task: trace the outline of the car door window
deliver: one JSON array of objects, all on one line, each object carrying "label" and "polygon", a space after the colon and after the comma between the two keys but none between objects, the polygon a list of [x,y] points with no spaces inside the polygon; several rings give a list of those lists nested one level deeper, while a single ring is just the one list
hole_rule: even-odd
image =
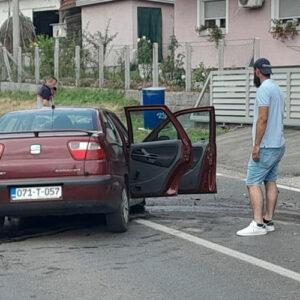
[{"label": "car door window", "polygon": [[133,139],[133,144],[144,142],[150,142],[150,140],[147,140],[147,136],[156,128],[160,128],[162,124],[167,124],[168,126],[164,128],[163,132],[161,132],[160,136],[155,140],[178,140],[178,135],[176,129],[166,114],[163,110],[153,109],[154,110],[140,111],[134,111],[130,113],[131,120]]},{"label": "car door window", "polygon": [[157,140],[167,140],[178,139],[178,136],[177,131],[174,126],[171,122],[167,122],[167,124],[160,130],[159,131],[157,136]]},{"label": "car door window", "polygon": [[177,119],[183,127],[192,143],[192,144],[200,142],[208,141],[210,136],[210,120],[209,111],[201,111],[199,112],[192,112],[184,114],[177,116]]},{"label": "car door window", "polygon": [[118,131],[113,121],[109,115],[108,113],[104,113],[105,117],[106,133],[111,139],[119,144],[122,144],[122,141]]},{"label": "car door window", "polygon": [[114,122],[114,123],[117,127],[120,134],[121,135],[124,137],[125,144],[127,145],[128,141],[128,133],[126,128],[122,122],[118,118],[115,114],[110,114],[110,116]]},{"label": "car door window", "polygon": [[[176,117],[184,129],[190,140],[192,144],[199,142],[203,142],[209,140],[210,134],[210,115],[209,111],[201,111],[199,112],[191,112],[180,115]],[[173,124],[166,118],[165,121],[153,131],[144,138],[144,141],[152,141],[163,140],[178,139],[177,131]]]}]

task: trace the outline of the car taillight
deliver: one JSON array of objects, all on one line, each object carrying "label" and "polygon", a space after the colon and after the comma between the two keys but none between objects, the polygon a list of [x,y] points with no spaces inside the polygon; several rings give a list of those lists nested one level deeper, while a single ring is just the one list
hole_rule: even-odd
[{"label": "car taillight", "polygon": [[85,160],[83,159],[90,160],[100,160],[105,158],[105,153],[104,151],[98,143],[94,142],[93,142],[72,141],[68,143],[69,149],[70,152],[73,158],[77,160]]},{"label": "car taillight", "polygon": [[2,155],[4,151],[4,145],[2,144],[0,144],[0,160],[2,156]]}]

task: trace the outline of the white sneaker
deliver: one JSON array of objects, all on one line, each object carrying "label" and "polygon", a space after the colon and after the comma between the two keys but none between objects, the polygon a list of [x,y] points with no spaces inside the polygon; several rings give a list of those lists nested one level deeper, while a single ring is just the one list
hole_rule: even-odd
[{"label": "white sneaker", "polygon": [[270,223],[266,223],[264,222],[265,227],[267,232],[271,232],[275,231],[275,227],[273,221],[268,222]]},{"label": "white sneaker", "polygon": [[237,232],[236,234],[240,236],[252,236],[263,235],[267,234],[267,231],[265,226],[258,226],[256,222],[253,220],[248,227],[245,228]]}]

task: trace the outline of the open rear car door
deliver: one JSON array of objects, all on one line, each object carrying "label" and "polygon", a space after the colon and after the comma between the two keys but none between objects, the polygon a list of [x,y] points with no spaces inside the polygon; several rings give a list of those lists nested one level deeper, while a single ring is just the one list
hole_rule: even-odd
[{"label": "open rear car door", "polygon": [[166,106],[154,105],[156,106],[145,106],[125,107],[128,128],[129,140],[129,189],[131,197],[138,197],[171,196],[179,193],[183,194],[194,193],[216,193],[216,167],[215,116],[213,107],[206,107],[196,108],[180,111],[172,114]]}]

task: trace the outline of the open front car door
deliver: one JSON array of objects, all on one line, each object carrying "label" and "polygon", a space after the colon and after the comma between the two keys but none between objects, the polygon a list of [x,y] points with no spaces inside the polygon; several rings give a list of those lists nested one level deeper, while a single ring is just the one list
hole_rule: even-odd
[{"label": "open front car door", "polygon": [[[125,107],[125,111],[128,125],[129,145],[129,189],[131,197],[168,196],[177,195],[180,180],[189,168],[192,161],[191,150],[192,150],[191,143],[185,131],[176,118],[169,110],[166,106],[134,106],[132,107]],[[155,129],[160,128],[161,124],[167,123],[173,124],[174,134],[167,139],[162,138],[151,140],[147,139]]]},{"label": "open front car door", "polygon": [[[179,194],[217,193],[216,178],[216,135],[215,114],[214,107],[208,106],[210,107],[199,107],[175,112],[174,115],[184,129],[190,140],[192,145],[192,161],[190,167],[181,179],[179,187]],[[146,138],[145,141],[157,141],[163,139],[167,140],[172,139],[175,134],[176,136],[176,130],[173,124],[167,120],[159,124]]]},{"label": "open front car door", "polygon": [[153,196],[169,196],[179,194],[216,193],[216,137],[215,116],[214,107],[207,107],[195,108],[179,111],[173,114],[164,106],[140,106],[125,108],[128,125],[129,135],[129,186],[132,197]]},{"label": "open front car door", "polygon": [[192,144],[192,148],[193,160],[190,169],[185,174],[180,182],[179,191],[180,194],[186,194],[191,193],[195,194],[200,193],[217,193],[216,178],[216,135],[215,112],[213,107],[203,107],[199,108],[196,108],[179,111],[174,114],[184,128]]}]

